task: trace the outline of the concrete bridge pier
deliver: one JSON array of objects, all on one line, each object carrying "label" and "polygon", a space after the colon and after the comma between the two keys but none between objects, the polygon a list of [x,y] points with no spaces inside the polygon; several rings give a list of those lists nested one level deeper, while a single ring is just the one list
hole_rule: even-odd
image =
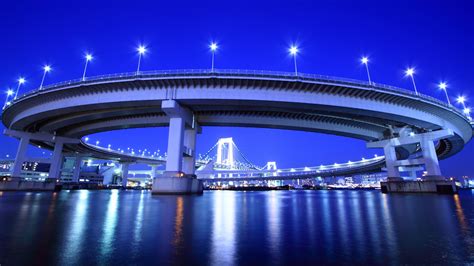
[{"label": "concrete bridge pier", "polygon": [[169,118],[169,127],[168,144],[166,168],[163,176],[157,177],[153,180],[152,194],[201,194],[203,191],[202,181],[198,180],[194,174],[195,150],[195,141],[198,128],[192,112],[188,109],[182,106],[176,100],[167,100],[162,102],[162,110],[166,113]]},{"label": "concrete bridge pier", "polygon": [[77,157],[76,155],[74,166],[72,181],[74,183],[78,183],[80,178],[80,174],[83,158],[82,156],[78,155]]},{"label": "concrete bridge pier", "polygon": [[[386,193],[399,192],[407,192],[411,193],[415,192],[446,193],[456,193],[456,187],[453,181],[448,181],[442,176],[434,143],[437,140],[451,136],[454,134],[452,130],[440,130],[417,134],[411,133],[401,136],[383,140],[367,143],[368,148],[383,148],[385,156],[387,173],[387,182],[381,182],[382,192]],[[396,146],[419,144],[421,151],[421,157],[398,160],[396,154]],[[424,165],[427,175],[424,176],[422,181],[410,180],[404,180],[400,175],[400,168],[411,168]]]},{"label": "concrete bridge pier", "polygon": [[12,179],[19,179],[21,175],[21,169],[22,171],[23,164],[25,161],[27,149],[29,144],[30,140],[28,136],[24,136],[19,138],[19,143],[15,160],[13,164],[11,175]]},{"label": "concrete bridge pier", "polygon": [[124,188],[126,188],[128,183],[129,167],[130,163],[126,162],[122,162],[121,164],[121,168],[122,186]]},{"label": "concrete bridge pier", "polygon": [[[63,161],[63,146],[67,143],[79,143],[80,140],[63,137],[41,132],[37,133],[31,133],[6,129],[4,132],[5,135],[16,138],[20,141],[13,166],[11,170],[11,177],[9,181],[3,182],[0,185],[0,190],[27,190],[50,191],[57,189],[56,184],[60,181],[61,173],[61,168]],[[54,148],[53,154],[51,161],[47,182],[21,181],[21,173],[23,165],[26,159],[27,148],[31,140],[41,141],[53,144]]]}]

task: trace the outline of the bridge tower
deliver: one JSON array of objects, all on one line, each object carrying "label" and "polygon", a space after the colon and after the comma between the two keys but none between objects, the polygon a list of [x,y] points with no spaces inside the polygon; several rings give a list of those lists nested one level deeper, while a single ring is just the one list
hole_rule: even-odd
[{"label": "bridge tower", "polygon": [[230,168],[231,169],[235,169],[234,144],[235,145],[232,138],[221,138],[218,140],[217,149],[217,155],[216,164],[225,166]]}]

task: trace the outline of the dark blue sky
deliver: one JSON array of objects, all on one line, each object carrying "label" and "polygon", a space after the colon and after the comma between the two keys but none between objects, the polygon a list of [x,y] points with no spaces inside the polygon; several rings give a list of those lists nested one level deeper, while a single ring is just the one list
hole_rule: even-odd
[{"label": "dark blue sky", "polygon": [[[359,62],[360,55],[370,56],[371,73],[374,81],[411,89],[409,80],[402,76],[406,66],[416,66],[417,72],[416,79],[420,92],[444,99],[436,84],[441,80],[447,80],[452,98],[463,93],[474,100],[474,16],[474,5],[472,1],[416,1],[410,0],[386,1],[253,1],[73,1],[15,1],[1,1],[0,6],[0,56],[2,63],[0,74],[0,86],[4,89],[15,86],[15,81],[20,74],[29,80],[22,92],[39,86],[43,64],[48,63],[54,68],[44,83],[48,84],[81,77],[83,65],[83,54],[88,50],[96,58],[89,66],[88,75],[135,71],[137,59],[135,49],[138,44],[145,43],[150,51],[143,60],[142,70],[190,68],[210,68],[210,54],[207,46],[211,40],[218,41],[220,48],[216,56],[216,68],[253,69],[292,71],[292,62],[286,50],[293,43],[297,43],[302,51],[297,60],[300,72],[366,79],[364,69]],[[298,167],[355,160],[363,156],[369,157],[380,151],[367,149],[362,141],[320,134],[277,130],[237,128],[204,128],[203,134],[198,137],[198,152],[204,153],[221,137],[233,137],[240,149],[255,163],[262,164],[270,160],[276,160],[280,167]],[[166,129],[138,129],[133,131],[135,138],[123,132],[104,133],[91,137],[111,144],[115,147],[133,147],[166,150]],[[471,163],[474,156],[474,145],[472,141],[460,154],[441,162],[446,175],[474,174]],[[0,157],[14,153],[17,144],[16,140],[0,136]],[[41,153],[32,149],[31,154],[36,155]]]}]

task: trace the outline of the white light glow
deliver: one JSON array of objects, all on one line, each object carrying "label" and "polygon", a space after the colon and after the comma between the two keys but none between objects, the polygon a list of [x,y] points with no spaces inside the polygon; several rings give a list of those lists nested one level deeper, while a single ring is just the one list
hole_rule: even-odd
[{"label": "white light glow", "polygon": [[46,64],[43,68],[44,71],[46,72],[50,72],[52,70],[51,66],[47,65]]},{"label": "white light glow", "polygon": [[18,80],[19,85],[20,84],[23,84],[27,81],[23,78],[21,76]]},{"label": "white light glow", "polygon": [[406,76],[413,76],[415,73],[415,69],[413,68],[408,68],[405,72]]},{"label": "white light glow", "polygon": [[93,58],[94,57],[90,54],[87,54],[85,55],[86,61],[91,61]]},{"label": "white light glow", "polygon": [[458,96],[460,97],[457,97],[456,101],[459,103],[463,104],[466,100],[467,99],[463,96]]},{"label": "white light glow", "polygon": [[438,86],[440,89],[445,90],[447,89],[447,84],[444,82],[440,82]]},{"label": "white light glow", "polygon": [[362,56],[361,61],[363,64],[367,64],[369,61],[368,57],[363,57]]},{"label": "white light glow", "polygon": [[299,51],[297,47],[295,46],[291,46],[289,50],[290,54],[292,55],[296,55]]},{"label": "white light glow", "polygon": [[147,51],[146,47],[142,45],[140,45],[137,49],[138,53],[141,54],[145,54]]},{"label": "white light glow", "polygon": [[218,48],[217,43],[214,43],[214,42],[210,44],[209,47],[211,50],[212,51],[216,51]]},{"label": "white light glow", "polygon": [[10,89],[6,91],[6,93],[8,96],[12,96],[14,93],[14,91]]}]

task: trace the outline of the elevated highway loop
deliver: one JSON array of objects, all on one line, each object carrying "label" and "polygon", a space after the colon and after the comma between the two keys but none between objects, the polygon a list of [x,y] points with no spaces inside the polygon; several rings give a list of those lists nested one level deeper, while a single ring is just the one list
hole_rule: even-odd
[{"label": "elevated highway loop", "polygon": [[[382,147],[389,153],[388,160],[406,159],[391,153],[423,146],[435,150],[436,158],[425,158],[425,161],[436,159],[432,167],[440,169],[436,160],[449,157],[459,152],[472,137],[472,126],[468,118],[457,109],[431,97],[389,86],[346,79],[315,75],[259,71],[225,70],[176,70],[118,74],[65,82],[46,87],[42,90],[33,91],[19,98],[4,110],[1,120],[8,129],[31,134],[41,133],[75,139],[94,133],[127,128],[170,126],[167,172],[177,176],[194,174],[194,168],[185,167],[187,172],[183,172],[183,151],[190,150],[184,157],[193,158],[196,129],[200,126],[235,126],[273,128],[319,132],[344,136],[365,140],[375,148],[377,141],[400,138],[406,135],[416,135],[424,143],[408,143],[396,146],[396,141],[392,141],[389,148]],[[69,143],[63,148],[70,152],[87,152],[92,154],[98,153],[82,143]],[[434,139],[424,138],[425,134],[440,131],[445,135]],[[54,151],[61,154],[63,147],[59,148]],[[399,173],[392,171],[394,177],[399,177]],[[17,165],[21,160],[21,156],[17,156]],[[185,141],[191,146],[185,148]],[[46,148],[52,144],[43,143]]]}]

